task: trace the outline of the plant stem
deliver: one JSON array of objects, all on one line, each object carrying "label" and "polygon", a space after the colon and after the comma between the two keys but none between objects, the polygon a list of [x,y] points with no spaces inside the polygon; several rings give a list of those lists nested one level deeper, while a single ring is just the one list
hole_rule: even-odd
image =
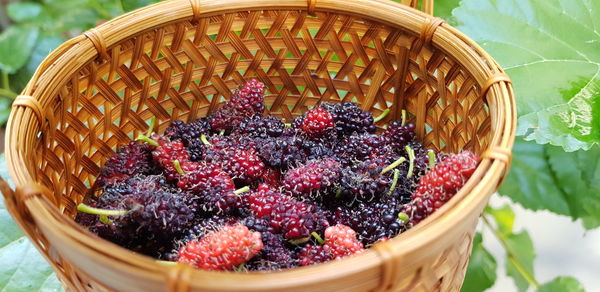
[{"label": "plant stem", "polygon": [[9,74],[8,73],[3,71],[2,74],[2,88],[8,90],[10,90]]},{"label": "plant stem", "polygon": [[384,174],[392,170],[398,166],[402,163],[406,161],[406,158],[402,157],[400,157],[400,158],[382,170],[381,174]]},{"label": "plant stem", "polygon": [[147,143],[151,145],[156,147],[159,146],[158,142],[155,141],[151,139],[146,136],[142,135],[139,135],[136,140],[139,140]]},{"label": "plant stem", "polygon": [[387,194],[388,196],[392,195],[393,192],[397,186],[398,181],[399,177],[399,171],[398,169],[394,169],[393,178],[391,186]]},{"label": "plant stem", "polygon": [[150,122],[150,124],[148,130],[146,134],[147,137],[150,137],[152,134],[156,124],[156,117],[153,117]]},{"label": "plant stem", "polygon": [[413,150],[410,146],[406,145],[405,148],[409,158],[409,168],[407,174],[407,178],[411,178],[413,174],[414,170],[414,165],[415,157],[414,148]]},{"label": "plant stem", "polygon": [[177,262],[171,261],[160,260],[156,260],[156,264],[157,263],[164,265],[172,266],[173,265],[177,265]]},{"label": "plant stem", "polygon": [[18,94],[9,89],[0,88],[0,97],[4,97],[13,100],[18,96]]},{"label": "plant stem", "polygon": [[540,285],[537,281],[534,276],[529,273],[523,265],[518,259],[515,254],[510,248],[503,235],[496,229],[494,227],[490,222],[485,213],[482,217],[485,226],[490,229],[495,236],[498,240],[505,250],[507,255],[508,260],[514,265],[516,269],[521,275],[530,285],[534,287],[534,290],[539,290]]},{"label": "plant stem", "polygon": [[317,242],[321,245],[325,242],[324,241],[320,236],[318,233],[314,232],[312,232],[311,235],[315,238]]},{"label": "plant stem", "polygon": [[375,123],[380,121],[382,120],[389,114],[390,110],[389,108],[387,109],[386,109],[378,116],[374,118],[374,121]]},{"label": "plant stem", "polygon": [[181,167],[181,165],[179,161],[178,160],[174,160],[173,163],[174,166],[177,171],[180,175],[183,175],[185,173]]},{"label": "plant stem", "polygon": [[244,186],[246,187],[243,187],[234,191],[234,194],[238,195],[246,192],[250,190],[250,187],[248,186]]},{"label": "plant stem", "polygon": [[435,166],[435,152],[432,150],[428,150],[429,165],[429,169],[433,169]]},{"label": "plant stem", "polygon": [[406,122],[406,110],[402,110],[401,114],[402,116],[401,122],[401,126],[404,126]]},{"label": "plant stem", "polygon": [[111,210],[95,208],[82,203],[81,203],[77,206],[77,210],[84,213],[97,215],[112,216],[122,216],[126,214],[128,210]]},{"label": "plant stem", "polygon": [[200,140],[201,138],[201,142],[205,145],[210,145],[208,146],[212,145],[208,140],[206,136],[205,135],[201,135]]}]

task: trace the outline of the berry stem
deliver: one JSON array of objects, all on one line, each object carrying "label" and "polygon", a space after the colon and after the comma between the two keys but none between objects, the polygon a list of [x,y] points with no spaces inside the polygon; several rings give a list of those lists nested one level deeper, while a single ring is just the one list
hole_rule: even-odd
[{"label": "berry stem", "polygon": [[400,165],[402,163],[406,161],[406,158],[402,157],[399,158],[399,159],[395,161],[391,164],[385,168],[384,168],[380,174],[382,175],[394,169]]},{"label": "berry stem", "polygon": [[222,129],[219,133],[220,136],[224,136],[225,132],[225,129]]},{"label": "berry stem", "polygon": [[201,138],[202,143],[205,145],[210,145],[208,146],[212,145],[208,140],[206,136],[205,135],[201,135],[200,140]]},{"label": "berry stem", "polygon": [[410,218],[406,213],[402,212],[398,213],[398,219],[402,221],[403,223],[407,223],[410,219]]},{"label": "berry stem", "polygon": [[239,266],[237,266],[235,270],[238,272],[244,271],[245,267],[245,263],[240,264]]},{"label": "berry stem", "polygon": [[152,117],[151,121],[150,122],[148,130],[146,134],[146,136],[150,137],[152,134],[154,130],[156,122],[156,117]]},{"label": "berry stem", "polygon": [[407,178],[411,178],[413,176],[415,156],[414,149],[407,145],[406,144],[405,149],[409,157],[409,168],[407,174]]},{"label": "berry stem", "polygon": [[386,109],[378,116],[374,118],[374,122],[376,123],[382,120],[389,114],[390,110],[389,108],[387,109]]},{"label": "berry stem", "polygon": [[102,223],[106,225],[112,225],[113,221],[109,219],[106,215],[100,215],[99,219],[101,223]]},{"label": "berry stem", "polygon": [[144,135],[141,135],[141,134],[135,139],[137,140],[145,142],[153,146],[157,147],[159,146],[158,142],[155,141]]},{"label": "berry stem", "polygon": [[284,126],[287,128],[291,128],[292,126],[292,124],[290,123],[284,123]]},{"label": "berry stem", "polygon": [[400,172],[399,171],[398,169],[394,169],[392,184],[387,194],[388,196],[392,195],[393,192],[397,186],[398,181]]},{"label": "berry stem", "polygon": [[173,163],[174,166],[177,171],[180,175],[183,175],[185,173],[181,167],[181,165],[179,161],[178,160],[174,160]]},{"label": "berry stem", "polygon": [[401,126],[405,126],[406,122],[406,116],[407,118],[406,110],[402,110],[401,115],[402,116],[401,121]]},{"label": "berry stem", "polygon": [[435,166],[435,153],[432,149],[428,150],[429,165],[429,169],[433,169]]},{"label": "berry stem", "polygon": [[308,237],[300,238],[296,239],[292,239],[288,240],[289,243],[295,245],[299,245],[308,242],[310,240],[310,236]]},{"label": "berry stem", "polygon": [[126,214],[128,210],[113,210],[101,209],[93,207],[90,206],[83,203],[81,203],[77,206],[77,210],[84,213],[97,215],[112,216],[122,216]]},{"label": "berry stem", "polygon": [[339,189],[336,191],[335,198],[340,198],[342,194],[342,189]]},{"label": "berry stem", "polygon": [[324,240],[322,239],[318,233],[314,232],[311,233],[311,234],[321,246],[322,245],[324,244]]},{"label": "berry stem", "polygon": [[244,186],[246,187],[243,187],[234,191],[234,194],[238,195],[246,192],[250,190],[250,187],[248,186]]}]

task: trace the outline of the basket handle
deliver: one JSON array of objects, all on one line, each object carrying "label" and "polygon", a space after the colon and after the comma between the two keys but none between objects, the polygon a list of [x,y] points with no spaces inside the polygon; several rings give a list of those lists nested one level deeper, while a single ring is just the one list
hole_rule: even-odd
[{"label": "basket handle", "polygon": [[[424,12],[428,14],[433,15],[434,5],[434,0],[421,0],[422,4],[421,10]],[[402,5],[403,4],[408,5],[416,9],[418,9],[419,4],[419,0],[401,0]]]}]

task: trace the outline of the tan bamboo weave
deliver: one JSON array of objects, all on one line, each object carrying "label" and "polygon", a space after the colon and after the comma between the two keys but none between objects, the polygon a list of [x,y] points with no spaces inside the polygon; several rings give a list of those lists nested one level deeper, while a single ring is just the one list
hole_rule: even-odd
[{"label": "tan bamboo weave", "polygon": [[[1,184],[9,211],[56,271],[64,286],[71,291],[384,291],[458,291],[461,287],[470,252],[474,228],[480,213],[508,170],[515,129],[515,103],[509,79],[497,63],[475,43],[442,20],[404,5],[382,0],[174,0],[159,3],[121,16],[65,43],[47,57],[14,105],[7,128],[7,162],[17,190],[13,192],[5,183]],[[73,222],[76,208],[106,160],[117,148],[148,129],[151,118],[157,117],[157,131],[162,132],[174,118],[189,121],[215,111],[230,95],[231,90],[251,77],[266,83],[268,111],[289,121],[320,102],[354,101],[377,115],[389,108],[391,113],[378,127],[399,118],[403,109],[407,110],[420,138],[430,147],[449,152],[469,149],[483,156],[478,169],[462,190],[449,203],[416,227],[385,243],[379,244],[361,255],[316,266],[271,273],[242,273],[198,271],[183,265],[165,266],[94,237]],[[433,1],[424,1],[423,8],[430,13],[433,8]]]}]

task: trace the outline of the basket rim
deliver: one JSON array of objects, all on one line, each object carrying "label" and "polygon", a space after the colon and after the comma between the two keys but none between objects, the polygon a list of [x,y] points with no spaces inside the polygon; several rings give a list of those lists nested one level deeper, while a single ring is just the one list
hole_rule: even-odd
[{"label": "basket rim", "polygon": [[[386,242],[400,253],[406,253],[419,248],[435,240],[450,226],[458,224],[467,215],[466,211],[487,200],[507,171],[509,162],[491,158],[483,158],[472,178],[446,205],[413,228]],[[43,109],[49,105],[49,100],[67,80],[64,76],[70,76],[82,66],[95,58],[98,52],[92,40],[82,35],[67,41],[48,56],[38,68],[22,94],[35,97]],[[341,5],[335,0],[318,0],[314,11],[356,15],[419,35],[431,16],[401,4],[385,0],[362,0],[348,1]],[[191,19],[195,15],[190,0],[173,0],[154,4],[123,15],[95,28],[95,32],[103,36],[106,47],[111,47],[122,39],[114,36],[116,32],[123,30],[133,31],[129,36],[141,33],[169,23]],[[349,263],[364,259],[371,265],[380,265],[382,258],[376,249],[371,248],[364,253],[350,258],[318,265],[268,273],[229,273],[194,270],[195,274],[212,277],[225,274],[229,280],[247,280],[251,277],[260,279],[261,285],[267,281],[278,283],[278,278],[287,277],[296,281],[316,283],[324,279],[348,274]],[[442,24],[433,34],[431,44],[452,56],[459,55],[478,70],[468,70],[481,88],[496,74],[505,72],[479,45],[448,24]],[[498,147],[511,150],[514,142],[516,118],[516,106],[510,83],[494,83],[487,93],[491,115],[495,115],[496,123],[492,126],[493,134],[489,148]],[[198,1],[202,12],[202,17],[240,11],[263,10],[307,10],[307,0],[222,0],[218,1]],[[43,129],[31,108],[17,106],[12,110],[7,127],[7,137],[30,137],[38,133],[23,133],[22,128]],[[6,139],[7,165],[11,176],[17,186],[27,185],[34,177],[20,166],[26,159],[18,148],[20,143],[11,143],[11,139]],[[158,265],[147,256],[126,254],[124,249],[115,254],[117,258]],[[56,207],[44,211],[52,215],[60,214]],[[96,256],[106,256],[86,246]],[[252,289],[252,282],[244,284],[244,288]],[[168,22],[165,15],[174,16]],[[78,59],[67,57],[77,55]],[[360,265],[365,268],[365,261]]]}]

